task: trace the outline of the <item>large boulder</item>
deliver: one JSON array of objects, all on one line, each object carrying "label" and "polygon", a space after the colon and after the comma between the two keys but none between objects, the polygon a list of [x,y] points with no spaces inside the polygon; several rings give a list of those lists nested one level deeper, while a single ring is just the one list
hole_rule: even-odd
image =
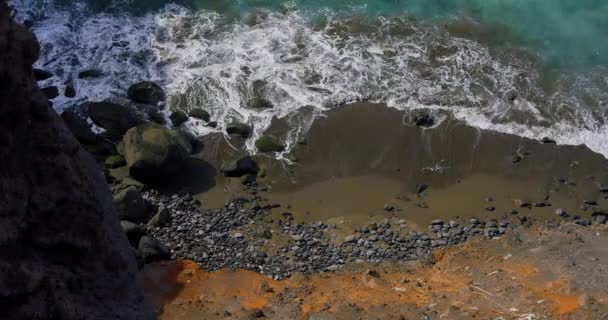
[{"label": "large boulder", "polygon": [[97,142],[99,138],[91,129],[89,125],[84,118],[81,117],[72,111],[67,110],[62,113],[61,117],[66,125],[72,133],[81,143],[90,144]]},{"label": "large boulder", "polygon": [[189,119],[187,115],[182,111],[178,110],[171,113],[169,117],[174,127],[178,127]]},{"label": "large boulder", "polygon": [[268,100],[260,97],[255,97],[247,101],[246,106],[247,108],[260,110],[269,109],[273,108],[273,104]]},{"label": "large boulder", "polygon": [[247,156],[238,160],[226,163],[222,166],[221,171],[226,177],[240,177],[246,175],[257,175],[259,171],[259,167],[257,163],[251,157]]},{"label": "large boulder", "polygon": [[200,108],[195,108],[191,110],[190,109],[189,116],[191,117],[202,120],[206,122],[209,122],[211,117],[210,113]]},{"label": "large boulder", "polygon": [[253,131],[252,127],[246,124],[237,122],[229,123],[226,127],[226,133],[230,135],[237,135],[246,138],[250,137]]},{"label": "large boulder", "polygon": [[146,183],[157,183],[169,178],[180,169],[183,163],[190,155],[192,151],[192,147],[189,140],[180,132],[175,130],[170,130],[164,127],[154,123],[141,125],[131,129],[126,133],[123,140],[124,144],[124,153],[130,175],[137,180]]},{"label": "large boulder", "polygon": [[74,320],[89,319],[155,319],[154,313],[146,303],[137,275],[137,266],[127,239],[121,229],[111,194],[99,168],[89,153],[84,150],[38,88],[31,65],[39,58],[39,46],[34,35],[13,21],[6,1],[1,1],[0,6],[0,71],[2,78],[0,93],[0,200],[0,303],[0,320],[31,319],[43,320],[54,319]]},{"label": "large boulder", "polygon": [[147,223],[154,214],[155,210],[154,206],[148,201],[143,198],[142,192],[134,188],[127,188],[116,195],[114,199],[120,220],[129,221],[135,223]]},{"label": "large boulder", "polygon": [[145,263],[149,263],[157,261],[168,260],[171,256],[170,249],[163,244],[159,241],[149,236],[143,236],[140,240],[138,246],[138,250],[142,257]]},{"label": "large boulder", "polygon": [[93,122],[96,125],[107,130],[107,134],[110,139],[120,139],[129,129],[134,127],[142,122],[141,120],[133,109],[121,105],[108,102],[92,102],[87,104],[86,108],[89,116]]},{"label": "large boulder", "polygon": [[285,148],[275,137],[268,135],[264,135],[259,138],[255,141],[255,145],[258,150],[258,151],[266,153],[269,152],[280,152],[284,150]]},{"label": "large boulder", "polygon": [[128,90],[128,95],[131,100],[135,102],[148,104],[152,104],[156,105],[160,102],[165,100],[165,94],[162,88],[155,83],[148,81],[144,81],[131,85]]},{"label": "large boulder", "polygon": [[140,240],[146,233],[145,229],[141,226],[137,224],[133,223],[129,221],[121,221],[120,223],[124,233],[132,246],[136,248],[138,245]]}]

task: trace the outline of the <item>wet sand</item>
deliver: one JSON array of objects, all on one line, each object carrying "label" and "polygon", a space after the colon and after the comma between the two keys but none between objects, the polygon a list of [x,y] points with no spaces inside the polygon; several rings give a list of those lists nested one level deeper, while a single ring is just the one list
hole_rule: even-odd
[{"label": "wet sand", "polygon": [[[282,204],[289,204],[296,220],[313,221],[342,217],[355,223],[366,223],[370,218],[384,215],[401,216],[405,219],[423,225],[436,218],[446,219],[476,217],[499,217],[513,210],[530,217],[553,218],[557,208],[563,209],[571,215],[589,216],[594,208],[581,208],[582,201],[596,201],[598,209],[607,204],[598,187],[608,181],[608,160],[583,146],[561,146],[489,131],[482,131],[449,118],[436,128],[421,129],[410,123],[409,114],[377,104],[357,103],[328,112],[326,117],[317,119],[304,139],[307,143],[299,145],[292,151],[299,161],[292,164],[263,155],[255,157],[268,174],[265,179],[259,179],[260,185],[268,185],[270,192],[264,196]],[[223,137],[218,135],[206,138],[205,149],[198,157],[219,167],[221,160],[240,156],[243,141],[233,138],[228,145]],[[225,179],[218,174],[215,187],[199,196],[205,206],[219,206],[229,197],[239,193],[239,179]],[[285,123],[278,120],[270,131],[280,138],[285,132]],[[544,202],[545,207],[520,208],[516,201],[533,204]],[[389,213],[382,209],[387,203],[397,209]],[[520,162],[514,163],[512,157],[517,154],[524,156]],[[429,186],[424,192],[418,193],[421,185]]]}]

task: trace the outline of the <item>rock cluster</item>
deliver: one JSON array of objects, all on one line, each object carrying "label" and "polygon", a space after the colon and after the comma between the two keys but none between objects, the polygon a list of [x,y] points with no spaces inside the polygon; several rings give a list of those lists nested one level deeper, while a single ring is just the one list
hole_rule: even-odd
[{"label": "rock cluster", "polygon": [[[0,2],[0,72],[3,84],[0,95],[0,155],[2,162],[0,170],[0,276],[0,319],[154,319],[153,313],[144,302],[143,293],[136,279],[136,264],[126,238],[121,232],[115,208],[110,193],[98,167],[91,157],[80,145],[51,107],[47,97],[37,87],[32,66],[38,57],[40,49],[35,37],[23,27],[13,22],[5,2]],[[39,77],[49,76],[37,71]],[[89,139],[86,133],[80,138]]]}]

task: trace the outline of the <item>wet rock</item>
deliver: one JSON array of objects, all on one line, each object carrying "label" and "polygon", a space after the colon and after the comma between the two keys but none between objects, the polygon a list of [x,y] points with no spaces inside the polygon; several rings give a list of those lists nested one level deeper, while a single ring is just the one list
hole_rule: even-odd
[{"label": "wet rock", "polygon": [[513,199],[513,204],[517,207],[522,208],[531,207],[532,205],[530,202],[522,199]]},{"label": "wet rock", "polygon": [[54,76],[53,75],[51,72],[45,70],[34,68],[33,70],[35,78],[38,81],[42,81],[50,78]]},{"label": "wet rock", "polygon": [[435,123],[435,119],[433,116],[426,112],[417,112],[412,118],[412,120],[416,126],[424,128],[432,127]]},{"label": "wet rock", "polygon": [[258,150],[258,151],[266,153],[271,152],[280,152],[284,150],[285,148],[277,139],[272,136],[268,135],[264,135],[259,138],[255,141],[255,145]]},{"label": "wet rock", "polygon": [[425,192],[429,187],[428,185],[424,184],[420,184],[416,186],[416,193],[420,195],[421,194]]},{"label": "wet rock", "polygon": [[235,122],[235,123],[228,124],[226,127],[226,132],[231,135],[237,135],[246,138],[250,137],[253,131],[252,127],[246,124],[242,123]]},{"label": "wet rock", "polygon": [[255,97],[247,101],[246,106],[247,108],[252,109],[259,109],[257,110],[268,109],[273,108],[273,104],[269,101],[263,98],[259,97]]},{"label": "wet rock", "polygon": [[556,141],[548,137],[543,137],[540,141],[541,143],[546,144],[556,144]]},{"label": "wet rock", "polygon": [[486,206],[484,209],[487,211],[492,212],[496,210],[497,209],[493,206]]},{"label": "wet rock", "polygon": [[76,91],[73,85],[69,84],[67,85],[66,86],[64,92],[64,96],[68,98],[74,98],[76,95]]},{"label": "wet rock", "polygon": [[167,122],[163,113],[160,111],[156,109],[152,109],[147,112],[148,119],[151,123],[152,122],[156,123],[160,125],[165,125]]},{"label": "wet rock", "polygon": [[58,87],[54,86],[51,86],[43,88],[41,90],[45,96],[49,99],[53,99],[59,96],[59,92]]},{"label": "wet rock", "polygon": [[89,144],[97,142],[99,138],[91,129],[86,120],[75,113],[71,111],[65,111],[60,115],[65,124],[76,138],[76,139],[82,143],[87,143]]},{"label": "wet rock", "polygon": [[154,207],[150,202],[143,198],[141,191],[131,188],[118,193],[114,198],[114,200],[120,219],[136,223],[147,223],[154,212]]},{"label": "wet rock", "polygon": [[165,93],[161,87],[155,83],[150,81],[144,81],[131,85],[128,90],[128,96],[132,101],[140,103],[156,105],[160,102],[164,101],[166,97]]},{"label": "wet rock", "polygon": [[119,140],[128,130],[136,126],[142,122],[133,109],[128,107],[108,102],[91,102],[86,105],[87,112],[94,124],[107,130],[106,135],[111,139]]},{"label": "wet rock", "polygon": [[259,171],[259,167],[253,158],[248,156],[238,160],[229,162],[222,166],[221,171],[226,177],[239,177],[247,175],[257,175]]},{"label": "wet rock", "polygon": [[179,111],[174,111],[169,117],[174,127],[178,127],[189,119],[187,115],[182,111],[177,110]]},{"label": "wet rock", "polygon": [[130,129],[123,137],[125,158],[129,170],[130,176],[143,183],[157,183],[172,177],[181,168],[184,161],[189,158],[192,151],[192,146],[189,140],[176,130],[170,130],[153,122]]},{"label": "wet rock", "polygon": [[210,113],[200,108],[193,108],[189,113],[189,115],[190,117],[202,120],[206,122],[209,122],[211,117]]},{"label": "wet rock", "polygon": [[159,241],[151,237],[147,236],[143,236],[140,240],[138,246],[138,250],[144,260],[145,263],[150,263],[152,262],[166,260],[170,258],[171,256],[170,250],[163,244]]},{"label": "wet rock", "polygon": [[593,200],[582,200],[583,204],[590,206],[595,206],[597,205],[597,201]]},{"label": "wet rock", "polygon": [[209,121],[206,126],[212,128],[217,128],[218,124],[218,122],[216,121]]},{"label": "wet rock", "polygon": [[84,70],[79,73],[78,76],[79,79],[83,79],[98,78],[104,75],[103,74],[100,70],[93,69],[89,69],[91,70]]},{"label": "wet rock", "polygon": [[128,239],[130,244],[134,247],[137,247],[141,238],[146,234],[145,229],[139,225],[131,222],[129,221],[121,221],[120,223],[123,230]]}]

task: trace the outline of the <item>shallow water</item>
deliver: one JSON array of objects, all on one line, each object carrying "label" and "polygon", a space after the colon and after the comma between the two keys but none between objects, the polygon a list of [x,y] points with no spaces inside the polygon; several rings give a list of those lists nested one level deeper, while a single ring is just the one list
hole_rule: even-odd
[{"label": "shallow water", "polygon": [[[59,97],[53,102],[58,111],[89,100],[126,99],[125,91],[131,83],[142,80],[154,80],[162,84],[170,96],[168,108],[205,107],[219,123],[218,131],[234,119],[254,124],[256,137],[262,134],[276,117],[289,120],[292,129],[286,140],[289,150],[311,125],[315,118],[342,104],[361,100],[376,101],[401,110],[427,108],[436,113],[451,112],[456,118],[476,127],[532,138],[550,136],[563,144],[585,144],[596,152],[608,155],[607,133],[608,73],[608,32],[608,5],[600,1],[501,0],[317,1],[182,1],[177,5],[161,1],[117,1],[111,6],[105,1],[55,3],[51,0],[13,0],[18,19],[30,19],[42,44],[42,56],[37,66],[52,70],[57,76],[41,84],[63,86],[73,82],[79,95],[73,99]],[[243,108],[245,102],[255,95],[263,95],[276,106],[271,110],[259,111]],[[87,68],[101,69],[106,75],[99,79],[76,79],[76,73]],[[191,120],[185,126],[203,135],[215,131]],[[252,138],[246,146],[255,153]]]}]

